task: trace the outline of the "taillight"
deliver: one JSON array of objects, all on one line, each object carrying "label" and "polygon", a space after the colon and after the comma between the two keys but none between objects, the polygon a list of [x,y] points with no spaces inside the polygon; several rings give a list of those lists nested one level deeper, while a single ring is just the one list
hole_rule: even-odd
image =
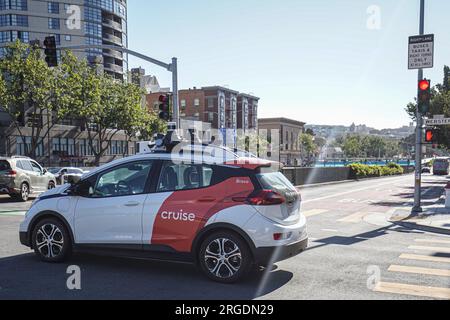
[{"label": "taillight", "polygon": [[246,201],[250,204],[256,206],[261,206],[280,205],[286,202],[286,200],[283,196],[276,192],[272,190],[260,190],[262,191],[258,191],[254,194],[248,197]]},{"label": "taillight", "polygon": [[13,177],[14,177],[18,174],[17,173],[15,170],[11,170],[8,172],[8,176]]}]

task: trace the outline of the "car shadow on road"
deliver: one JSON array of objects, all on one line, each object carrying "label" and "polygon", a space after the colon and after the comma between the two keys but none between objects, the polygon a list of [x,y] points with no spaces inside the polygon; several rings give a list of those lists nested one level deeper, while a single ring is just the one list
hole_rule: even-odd
[{"label": "car shadow on road", "polygon": [[[213,282],[204,277],[193,265],[155,261],[105,257],[76,254],[65,264],[50,264],[39,262],[33,253],[5,258],[0,258],[0,299],[74,299],[117,300],[121,299],[158,300],[247,300],[261,297],[279,289],[291,281],[293,274],[287,271],[275,269],[269,272],[267,279],[262,271],[252,271],[244,282],[231,285],[226,285]],[[68,290],[66,284],[70,274],[65,273],[70,265],[80,266],[81,272],[81,290]]]},{"label": "car shadow on road", "polygon": [[412,233],[419,234],[423,234],[423,232],[417,230],[413,230],[402,226],[394,225],[389,226],[380,228],[367,232],[359,234],[352,236],[335,236],[327,238],[315,240],[314,242],[319,244],[309,247],[306,251],[314,250],[325,246],[334,245],[345,246],[349,246],[364,242],[369,241],[373,239],[387,235],[389,232]]}]

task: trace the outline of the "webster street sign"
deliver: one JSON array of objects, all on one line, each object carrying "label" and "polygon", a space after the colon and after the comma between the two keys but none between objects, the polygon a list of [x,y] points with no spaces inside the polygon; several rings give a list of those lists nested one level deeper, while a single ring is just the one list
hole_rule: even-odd
[{"label": "webster street sign", "polygon": [[409,38],[409,45],[408,68],[411,70],[416,69],[433,68],[434,64],[434,33],[429,35],[417,36],[413,36]]},{"label": "webster street sign", "polygon": [[441,126],[450,125],[450,118],[443,118],[439,119],[433,119],[425,120],[425,125],[428,126]]}]

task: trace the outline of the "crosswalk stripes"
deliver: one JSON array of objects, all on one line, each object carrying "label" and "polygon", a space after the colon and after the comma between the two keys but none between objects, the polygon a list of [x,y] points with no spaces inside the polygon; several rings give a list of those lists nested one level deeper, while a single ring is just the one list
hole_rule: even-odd
[{"label": "crosswalk stripes", "polygon": [[[444,283],[448,284],[448,280],[450,277],[450,269],[445,269],[450,262],[450,258],[445,255],[450,252],[450,248],[446,247],[412,245],[408,247],[409,251],[414,249],[415,253],[402,253],[398,258],[404,262],[408,261],[427,262],[438,264],[431,267],[425,267],[405,265],[393,264],[387,270],[392,273],[411,274],[430,276],[442,279]],[[373,290],[374,292],[413,296],[437,299],[443,299],[450,300],[450,289],[447,285],[444,287],[434,287],[422,285],[406,283],[385,282],[381,281]],[[450,243],[447,239],[442,239],[434,238],[432,239],[417,239],[413,242],[420,244],[425,244],[436,245],[440,244],[445,245]],[[421,254],[417,254],[418,250]]]},{"label": "crosswalk stripes", "polygon": [[439,299],[450,299],[450,289],[447,288],[431,287],[414,285],[397,283],[381,282],[374,288],[375,292],[396,294],[407,295]]},{"label": "crosswalk stripes", "polygon": [[361,222],[363,218],[367,215],[367,212],[358,212],[343,218],[339,220],[338,221],[338,222],[355,223]]},{"label": "crosswalk stripes", "polygon": [[312,210],[304,211],[303,213],[306,217],[310,217],[322,214],[328,212],[329,210],[318,209],[314,209]]}]

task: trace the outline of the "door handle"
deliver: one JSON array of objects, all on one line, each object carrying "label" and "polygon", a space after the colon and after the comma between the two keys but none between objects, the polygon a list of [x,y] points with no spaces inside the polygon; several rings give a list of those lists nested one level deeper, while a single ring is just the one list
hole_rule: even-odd
[{"label": "door handle", "polygon": [[216,198],[210,197],[202,197],[204,198],[200,198],[198,201],[198,202],[203,203],[211,203],[216,201]]},{"label": "door handle", "polygon": [[129,202],[127,203],[123,206],[130,207],[135,207],[140,205],[140,203],[138,202]]}]

